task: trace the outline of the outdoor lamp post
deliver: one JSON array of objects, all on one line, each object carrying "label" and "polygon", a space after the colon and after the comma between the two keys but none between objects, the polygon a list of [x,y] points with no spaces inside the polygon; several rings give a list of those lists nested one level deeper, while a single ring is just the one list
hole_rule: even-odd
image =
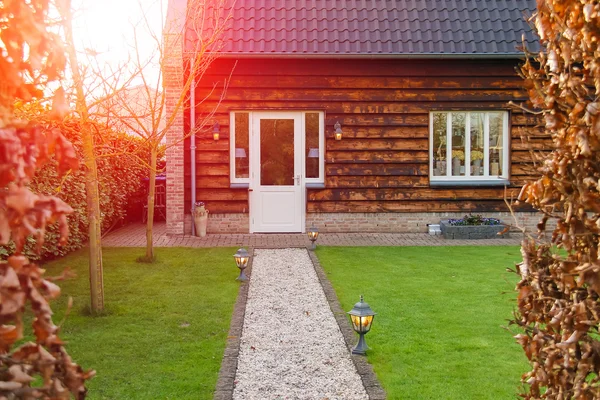
[{"label": "outdoor lamp post", "polygon": [[308,229],[307,234],[311,242],[311,245],[310,250],[315,250],[316,248],[316,241],[318,237],[319,233],[318,229],[315,227],[313,226]]},{"label": "outdoor lamp post", "polygon": [[236,280],[243,281],[247,281],[248,279],[244,272],[245,268],[247,267],[250,255],[245,248],[239,248],[234,256],[234,258],[237,266],[240,270],[240,274]]},{"label": "outdoor lamp post", "polygon": [[213,126],[213,137],[214,141],[218,141],[219,139],[220,129],[220,125],[217,121]]},{"label": "outdoor lamp post", "polygon": [[366,344],[364,336],[371,328],[374,316],[376,315],[368,304],[363,301],[363,297],[361,294],[360,298],[360,302],[356,303],[351,311],[348,312],[353,328],[359,335],[359,340],[356,346],[352,350],[352,354],[357,354],[364,355],[369,348]]},{"label": "outdoor lamp post", "polygon": [[339,140],[338,141],[342,139],[342,135],[343,133],[341,129],[341,125],[340,125],[339,121],[335,123],[334,128],[334,136],[335,140]]}]

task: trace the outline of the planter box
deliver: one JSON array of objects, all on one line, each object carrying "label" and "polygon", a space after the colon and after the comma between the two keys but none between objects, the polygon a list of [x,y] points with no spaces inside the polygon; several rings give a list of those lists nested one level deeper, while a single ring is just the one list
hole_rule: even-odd
[{"label": "planter box", "polygon": [[453,226],[449,224],[447,220],[440,222],[441,232],[445,239],[480,239],[503,238],[509,237],[509,233],[507,232],[501,235],[498,235],[499,232],[503,231],[505,227],[503,224],[497,225],[475,225]]}]

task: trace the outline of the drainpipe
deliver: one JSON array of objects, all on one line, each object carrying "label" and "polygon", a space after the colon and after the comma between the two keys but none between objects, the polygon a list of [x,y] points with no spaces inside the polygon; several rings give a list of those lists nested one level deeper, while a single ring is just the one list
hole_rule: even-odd
[{"label": "drainpipe", "polygon": [[195,138],[196,119],[195,116],[195,77],[192,77],[192,80],[190,90],[190,127],[191,131],[190,140],[190,148],[191,184],[191,212],[192,220],[191,226],[192,236],[195,236],[195,228],[193,212],[194,212],[194,207],[196,200],[196,166],[195,162],[196,156],[195,149],[196,151]]}]

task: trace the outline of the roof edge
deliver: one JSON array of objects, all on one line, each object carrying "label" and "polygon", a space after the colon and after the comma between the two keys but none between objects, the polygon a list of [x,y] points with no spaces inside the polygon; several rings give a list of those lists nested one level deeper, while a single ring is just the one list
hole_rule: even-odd
[{"label": "roof edge", "polygon": [[[218,58],[284,58],[297,59],[301,58],[306,59],[525,59],[525,53],[485,53],[463,54],[438,53],[390,54],[366,54],[362,53],[336,54],[321,54],[309,53],[303,54],[297,53],[228,53],[219,53]],[[195,52],[186,51],[184,55],[190,55]]]}]

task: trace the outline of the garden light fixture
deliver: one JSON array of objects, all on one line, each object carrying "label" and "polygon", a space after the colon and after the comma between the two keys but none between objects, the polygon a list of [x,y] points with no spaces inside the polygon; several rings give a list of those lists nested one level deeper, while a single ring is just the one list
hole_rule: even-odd
[{"label": "garden light fixture", "polygon": [[219,139],[220,129],[220,125],[217,121],[213,126],[213,137],[214,141],[218,141]]},{"label": "garden light fixture", "polygon": [[364,355],[369,348],[366,344],[364,336],[371,328],[374,316],[376,315],[367,303],[363,302],[363,297],[361,294],[360,298],[360,302],[356,303],[351,311],[348,312],[353,328],[359,335],[359,340],[356,346],[352,350],[352,354],[357,354]]},{"label": "garden light fixture", "polygon": [[342,139],[342,135],[343,133],[341,129],[341,125],[340,125],[339,121],[335,123],[334,128],[334,134],[335,140],[339,140],[338,141]]},{"label": "garden light fixture", "polygon": [[237,266],[240,270],[240,274],[236,280],[243,281],[247,281],[248,277],[245,275],[244,271],[248,264],[250,258],[250,254],[248,252],[245,248],[239,248],[234,256],[234,258]]},{"label": "garden light fixture", "polygon": [[311,242],[311,245],[310,250],[315,250],[316,248],[316,241],[318,237],[319,233],[318,229],[315,227],[313,226],[308,229],[307,234]]}]

